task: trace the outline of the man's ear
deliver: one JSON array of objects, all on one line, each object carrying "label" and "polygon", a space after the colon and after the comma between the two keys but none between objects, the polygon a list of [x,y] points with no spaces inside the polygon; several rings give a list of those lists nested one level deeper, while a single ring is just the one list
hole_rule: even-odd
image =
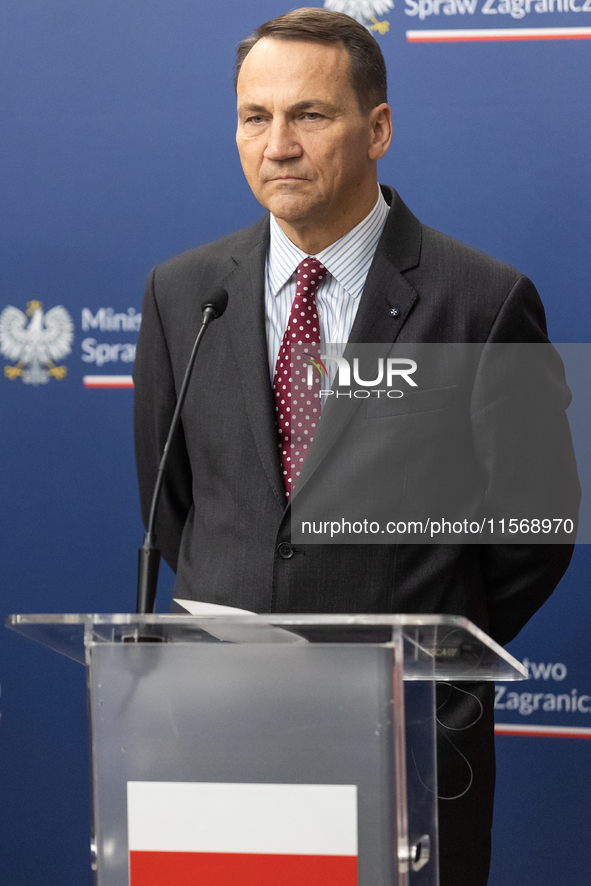
[{"label": "man's ear", "polygon": [[387,151],[391,142],[392,136],[392,117],[390,108],[387,104],[383,103],[370,110],[371,133],[369,151],[369,158],[376,161],[382,158]]}]

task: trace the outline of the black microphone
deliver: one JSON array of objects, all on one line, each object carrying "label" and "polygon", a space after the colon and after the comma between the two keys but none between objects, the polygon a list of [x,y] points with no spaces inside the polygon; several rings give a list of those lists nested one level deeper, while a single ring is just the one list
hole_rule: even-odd
[{"label": "black microphone", "polygon": [[168,454],[179,423],[181,411],[185,400],[199,346],[206,330],[212,321],[222,316],[227,306],[228,294],[224,288],[218,286],[207,301],[202,302],[203,322],[195,341],[185,373],[158,470],[151,505],[148,523],[142,548],[138,550],[138,580],[136,613],[141,614],[152,613],[154,609],[161,553],[155,546],[156,538],[154,530],[157,510],[163,483],[163,477],[168,458]]}]

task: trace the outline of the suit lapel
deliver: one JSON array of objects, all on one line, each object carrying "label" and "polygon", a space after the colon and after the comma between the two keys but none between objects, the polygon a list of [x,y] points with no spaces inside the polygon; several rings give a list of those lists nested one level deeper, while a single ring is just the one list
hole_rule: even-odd
[{"label": "suit lapel", "polygon": [[390,211],[366,280],[358,311],[349,338],[349,343],[390,343],[395,341],[417,298],[417,293],[402,273],[418,265],[420,259],[421,241],[421,225],[392,188],[381,187],[390,207]]},{"label": "suit lapel", "polygon": [[[408,317],[418,297],[416,292],[401,272],[415,266],[419,263],[421,242],[421,225],[391,188],[383,188],[384,194],[392,206],[369,272],[344,356],[352,363],[356,344],[374,343],[376,358],[386,357]],[[320,423],[298,481],[294,495],[298,493],[330,451],[363,401],[359,399],[331,397],[325,405]]]},{"label": "suit lapel", "polygon": [[239,369],[238,378],[243,390],[245,406],[260,458],[271,487],[281,507],[285,508],[285,489],[277,449],[278,444],[274,405],[270,380],[265,323],[264,284],[265,265],[269,238],[267,217],[247,231],[242,249],[236,250],[232,256],[234,267],[222,282],[227,290],[229,298],[227,313],[234,353]]}]

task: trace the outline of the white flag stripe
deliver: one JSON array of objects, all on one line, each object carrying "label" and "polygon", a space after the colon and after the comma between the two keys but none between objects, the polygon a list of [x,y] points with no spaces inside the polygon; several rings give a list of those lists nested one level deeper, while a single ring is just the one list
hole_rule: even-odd
[{"label": "white flag stripe", "polygon": [[356,856],[357,852],[357,788],[353,785],[302,785],[157,782],[128,782],[128,843],[130,851],[157,851]]},{"label": "white flag stripe", "polygon": [[530,724],[523,724],[515,723],[511,724],[495,723],[495,734],[504,735],[531,735],[535,737],[562,737],[585,738],[591,738],[591,728],[587,727],[549,726]]},{"label": "white flag stripe", "polygon": [[591,38],[591,27],[568,27],[542,28],[528,28],[472,29],[410,30],[406,31],[407,42],[413,42],[444,40],[472,39],[475,40],[520,38],[518,39],[569,38]]},{"label": "white flag stripe", "polygon": [[133,380],[131,375],[94,375],[92,376],[83,376],[83,384],[87,387],[121,387],[119,386],[133,387]]}]

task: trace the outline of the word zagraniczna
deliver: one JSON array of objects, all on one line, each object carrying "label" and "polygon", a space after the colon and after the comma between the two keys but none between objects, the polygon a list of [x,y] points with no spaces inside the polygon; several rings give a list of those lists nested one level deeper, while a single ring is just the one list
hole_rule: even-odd
[{"label": "word zagraniczna", "polygon": [[483,0],[479,8],[477,0],[405,0],[406,6],[404,11],[407,16],[417,16],[421,20],[441,13],[447,16],[468,15],[474,15],[478,12],[484,15],[508,15],[515,19],[521,19],[530,13],[543,14],[591,12],[591,0]]}]

